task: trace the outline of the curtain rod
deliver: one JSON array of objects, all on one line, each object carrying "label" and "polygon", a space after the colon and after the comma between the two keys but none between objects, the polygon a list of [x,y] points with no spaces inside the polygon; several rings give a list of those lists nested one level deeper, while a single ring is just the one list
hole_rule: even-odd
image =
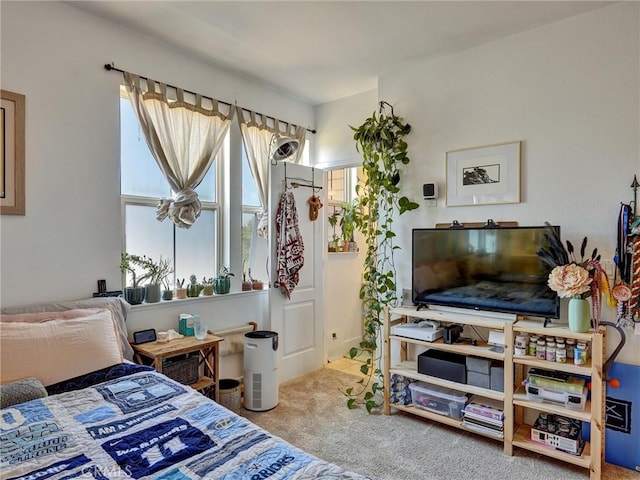
[{"label": "curtain rod", "polygon": [[[110,71],[118,72],[123,74],[126,73],[131,73],[118,68],[114,66],[113,62],[104,65],[105,70]],[[203,95],[201,96],[210,100],[215,100],[221,103],[230,107],[233,107],[234,105],[228,102],[216,99]],[[268,116],[258,112],[252,112],[255,114],[264,117],[273,119],[283,123],[287,123],[280,120],[272,116]],[[182,88],[183,91],[194,95],[199,95],[195,92]],[[317,133],[316,129],[312,129],[306,128],[307,131],[313,134]],[[171,88],[178,89],[179,87],[169,84],[164,84]],[[141,78],[145,80],[149,80],[149,78],[141,75],[137,75]],[[252,111],[243,107],[239,107],[245,110],[250,112]],[[292,124],[293,126],[297,126],[296,124]]]}]

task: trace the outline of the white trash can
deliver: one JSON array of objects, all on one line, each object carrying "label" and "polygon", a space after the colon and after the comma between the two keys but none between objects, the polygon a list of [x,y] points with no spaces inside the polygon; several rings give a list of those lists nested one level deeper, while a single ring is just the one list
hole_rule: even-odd
[{"label": "white trash can", "polygon": [[259,331],[246,332],[244,343],[244,382],[245,388],[244,407],[249,410],[256,411],[265,411],[275,408],[278,403],[278,383],[277,379],[278,333],[271,331]]},{"label": "white trash can", "polygon": [[241,404],[241,390],[240,381],[233,379],[221,379],[219,382],[219,403],[232,411],[237,412],[239,411]]}]

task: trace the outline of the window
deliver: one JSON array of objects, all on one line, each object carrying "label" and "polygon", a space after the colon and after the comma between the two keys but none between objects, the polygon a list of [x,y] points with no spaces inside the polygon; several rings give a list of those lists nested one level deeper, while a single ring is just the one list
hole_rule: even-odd
[{"label": "window", "polygon": [[[202,203],[202,210],[198,221],[189,229],[178,228],[168,219],[162,222],[156,220],[155,213],[159,198],[169,198],[172,193],[153,157],[138,124],[134,111],[124,91],[122,91],[120,102],[121,140],[121,196],[125,237],[123,250],[131,254],[146,255],[158,261],[160,257],[172,260],[176,278],[182,279],[194,274],[199,279],[214,276],[218,269],[220,225],[220,204],[218,197],[217,180],[220,176],[219,171],[224,159],[217,158],[202,182],[196,190]],[[229,137],[217,157],[223,157],[229,153]]]},{"label": "window", "polygon": [[242,236],[242,269],[248,281],[250,272],[253,278],[260,279],[263,273],[266,275],[266,263],[268,255],[268,243],[265,239],[257,235],[258,213],[262,211],[261,203],[258,194],[257,186],[250,169],[243,142],[242,147]]},{"label": "window", "polygon": [[327,227],[329,246],[330,251],[337,251],[337,241],[341,238],[340,218],[342,211],[342,203],[349,202],[356,198],[355,186],[360,180],[364,174],[362,167],[348,167],[326,171],[327,199]]}]

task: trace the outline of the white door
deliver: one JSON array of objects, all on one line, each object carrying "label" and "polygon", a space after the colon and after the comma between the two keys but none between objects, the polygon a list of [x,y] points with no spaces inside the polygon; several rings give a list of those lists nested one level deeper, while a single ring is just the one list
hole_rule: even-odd
[{"label": "white door", "polygon": [[[270,287],[269,300],[271,329],[279,334],[279,355],[278,376],[279,382],[290,380],[322,367],[324,363],[324,331],[322,302],[323,294],[323,221],[322,209],[316,221],[310,221],[308,200],[314,193],[314,189],[306,186],[291,188],[291,182],[307,185],[323,186],[324,175],[322,170],[305,166],[281,162],[271,167],[269,201],[270,209],[269,236],[271,256],[270,267]],[[299,228],[304,246],[304,264],[299,271],[299,281],[291,293],[290,300],[275,284],[277,277],[276,253],[278,249],[275,222],[281,195],[285,190],[285,183],[294,196]],[[315,192],[324,204],[324,189]]]}]

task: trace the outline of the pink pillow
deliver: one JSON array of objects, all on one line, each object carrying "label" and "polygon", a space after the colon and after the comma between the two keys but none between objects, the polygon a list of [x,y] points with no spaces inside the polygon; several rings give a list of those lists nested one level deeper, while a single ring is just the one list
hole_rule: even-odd
[{"label": "pink pillow", "polygon": [[76,318],[35,321],[35,323],[9,321],[0,323],[0,383],[4,384],[28,377],[36,377],[46,386],[123,362],[122,352],[118,340],[117,328],[110,310],[98,310],[91,314]]},{"label": "pink pillow", "polygon": [[25,313],[9,315],[0,315],[0,322],[13,322],[36,323],[59,319],[71,319],[89,316],[105,309],[93,308],[88,308],[86,309],[77,309],[54,312],[43,312]]}]

